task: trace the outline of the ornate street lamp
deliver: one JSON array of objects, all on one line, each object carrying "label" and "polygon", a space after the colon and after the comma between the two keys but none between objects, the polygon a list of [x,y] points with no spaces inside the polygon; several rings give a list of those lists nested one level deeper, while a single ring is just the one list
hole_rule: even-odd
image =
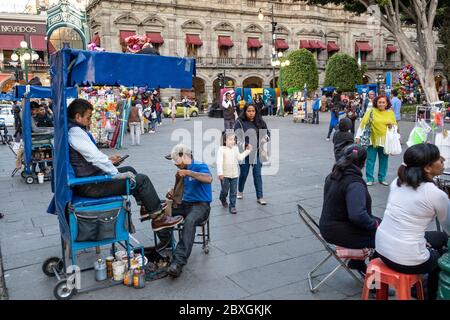
[{"label": "ornate street lamp", "polygon": [[[275,54],[276,56],[275,44],[276,36],[275,32],[276,30],[277,22],[274,21],[274,8],[272,3],[270,12],[271,16],[271,23],[272,27],[271,31],[272,35],[272,59],[273,61]],[[259,8],[258,15],[258,19],[262,22],[264,18],[264,14],[262,8]],[[277,87],[276,86],[275,81],[275,69],[273,65],[272,64],[273,74],[273,88]]]},{"label": "ornate street lamp", "polygon": [[383,76],[382,74],[378,74],[376,80],[377,81],[378,93],[377,95],[380,95],[381,93],[381,84],[385,81]]},{"label": "ornate street lamp", "polygon": [[29,61],[35,61],[39,59],[39,56],[32,48],[28,48],[28,43],[25,41],[21,41],[20,44],[20,48],[15,49],[12,55],[11,56],[11,60],[15,62],[16,62],[20,60],[20,64],[23,69],[24,69],[26,78],[25,80],[27,85],[28,83],[28,65]]},{"label": "ornate street lamp", "polygon": [[286,58],[283,57],[283,52],[279,52],[274,54],[272,60],[271,59],[271,64],[273,68],[277,67],[280,69],[279,76],[280,96],[279,107],[277,111],[277,116],[284,116],[284,107],[282,89],[282,70],[284,67],[288,67],[290,65],[290,61]]}]

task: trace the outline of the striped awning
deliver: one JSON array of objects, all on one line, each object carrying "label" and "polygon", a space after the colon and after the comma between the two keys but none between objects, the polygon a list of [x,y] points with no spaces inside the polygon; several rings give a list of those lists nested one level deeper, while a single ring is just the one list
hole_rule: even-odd
[{"label": "striped awning", "polygon": [[388,54],[397,52],[397,50],[396,46],[392,44],[388,44],[386,48],[386,53]]},{"label": "striped awning", "polygon": [[146,35],[150,43],[155,44],[163,44],[164,42],[164,40],[160,33],[156,33],[148,32]]},{"label": "striped awning", "polygon": [[258,48],[258,49],[262,47],[262,45],[258,38],[248,38],[247,45],[248,48],[250,49],[254,48]]},{"label": "striped awning", "polygon": [[202,46],[203,43],[199,36],[200,35],[194,34],[187,34],[186,37],[186,44],[188,44],[196,46]]},{"label": "striped awning", "polygon": [[359,52],[357,51],[364,52],[371,52],[373,50],[369,42],[365,42],[357,41],[355,44],[355,52]]},{"label": "striped awning", "polygon": [[328,41],[327,46],[327,51],[330,52],[336,52],[340,50],[339,46],[333,41]]},{"label": "striped awning", "polygon": [[310,42],[307,40],[300,40],[300,42],[299,47],[302,48],[308,49],[312,48],[310,46]]},{"label": "striped awning", "polygon": [[234,46],[233,42],[230,36],[219,36],[218,39],[218,44],[219,48],[222,47],[227,47],[229,48]]}]

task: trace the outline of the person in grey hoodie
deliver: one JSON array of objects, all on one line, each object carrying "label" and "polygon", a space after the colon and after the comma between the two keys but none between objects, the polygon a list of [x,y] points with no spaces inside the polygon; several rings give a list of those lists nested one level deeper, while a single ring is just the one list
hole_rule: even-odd
[{"label": "person in grey hoodie", "polygon": [[338,127],[339,131],[335,132],[334,137],[333,135],[334,152],[336,163],[342,155],[342,153],[346,146],[348,146],[354,143],[354,139],[353,135],[350,131],[352,127],[352,120],[346,117],[339,121]]}]

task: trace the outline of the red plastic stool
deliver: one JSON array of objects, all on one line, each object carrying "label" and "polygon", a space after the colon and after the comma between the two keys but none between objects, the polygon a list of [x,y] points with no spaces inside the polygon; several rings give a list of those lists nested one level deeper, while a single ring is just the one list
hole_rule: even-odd
[{"label": "red plastic stool", "polygon": [[380,287],[376,291],[376,300],[388,300],[388,292],[389,286],[395,287],[396,296],[398,300],[411,300],[411,286],[416,285],[417,297],[418,300],[424,300],[424,296],[421,275],[413,274],[407,274],[399,273],[391,269],[383,263],[381,259],[377,258],[370,261],[368,266],[364,283],[363,292],[361,298],[363,300],[368,300],[370,288],[373,282],[379,283]]}]

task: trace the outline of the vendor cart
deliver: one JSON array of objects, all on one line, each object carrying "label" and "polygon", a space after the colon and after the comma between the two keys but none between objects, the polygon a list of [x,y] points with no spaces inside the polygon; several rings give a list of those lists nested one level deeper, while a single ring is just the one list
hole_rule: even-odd
[{"label": "vendor cart", "polygon": [[[53,55],[51,69],[54,122],[53,183],[54,196],[48,209],[49,213],[56,214],[58,218],[61,236],[62,257],[53,257],[46,260],[43,266],[44,273],[50,276],[56,276],[59,280],[54,289],[55,297],[59,299],[69,299],[78,292],[84,292],[122,283],[110,279],[99,285],[88,288],[77,287],[77,253],[85,249],[109,245],[115,250],[114,244],[119,244],[127,251],[128,265],[130,265],[130,218],[130,203],[127,196],[115,196],[104,198],[84,198],[74,195],[72,191],[73,186],[91,183],[98,183],[109,181],[115,177],[106,175],[81,178],[76,178],[69,162],[68,129],[67,118],[68,94],[67,89],[76,86],[101,85],[116,86],[121,85],[130,87],[137,86],[156,88],[192,88],[192,77],[195,71],[195,60],[191,58],[185,58],[103,52],[82,51],[64,48]],[[109,223],[113,223],[115,234],[112,236],[100,238],[98,232],[94,234],[97,240],[82,241],[78,239],[80,225],[79,216],[88,214],[92,217],[98,217],[97,223],[102,219],[101,214],[107,212],[113,213],[107,219]],[[66,255],[71,259],[70,265],[66,259]],[[129,185],[128,191],[134,186]],[[82,270],[78,273],[89,269]]]},{"label": "vendor cart", "polygon": [[[51,88],[49,87],[22,85],[16,87],[16,98],[22,100],[21,120],[22,126],[22,135],[24,151],[24,160],[23,158],[24,169],[21,174],[27,184],[32,184],[38,180],[36,169],[44,174],[44,181],[51,181],[52,154],[53,146],[52,142],[53,136],[53,128],[45,129],[41,128],[43,132],[32,132],[30,103],[30,99],[51,98]],[[66,92],[68,97],[77,98],[77,92],[75,88],[72,88]]]}]

